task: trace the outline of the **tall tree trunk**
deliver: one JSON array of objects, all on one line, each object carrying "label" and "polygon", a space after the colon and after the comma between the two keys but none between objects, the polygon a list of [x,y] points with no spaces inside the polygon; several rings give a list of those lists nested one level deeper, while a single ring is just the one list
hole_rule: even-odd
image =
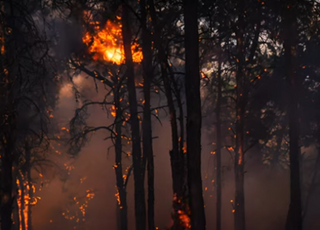
[{"label": "tall tree trunk", "polygon": [[151,82],[153,78],[152,57],[152,48],[151,50],[152,43],[150,31],[148,31],[147,24],[146,0],[140,0],[141,19],[142,29],[142,46],[143,58],[142,62],[143,68],[143,88],[144,96],[145,104],[144,102],[143,123],[143,146],[144,158],[147,157],[147,166],[148,174],[147,178],[148,184],[148,230],[155,230],[154,209],[154,164],[153,153],[152,132],[151,113],[151,109],[150,92]]},{"label": "tall tree trunk", "polygon": [[27,142],[25,147],[26,151],[26,178],[28,186],[28,193],[30,200],[28,203],[27,220],[27,230],[31,230],[33,229],[32,224],[32,205],[29,203],[32,201],[33,197],[33,187],[31,171],[32,166],[31,161],[31,150],[28,143]]},{"label": "tall tree trunk", "polygon": [[165,93],[167,100],[169,110],[170,118],[171,134],[172,144],[172,150],[170,150],[170,159],[172,174],[172,180],[174,197],[173,202],[173,212],[172,217],[174,222],[172,228],[175,229],[181,229],[182,225],[180,220],[178,211],[182,209],[184,205],[183,200],[184,195],[183,192],[183,180],[184,176],[183,163],[183,157],[181,160],[181,154],[179,154],[179,137],[178,132],[177,117],[173,99],[173,95],[171,86],[170,81],[168,75],[167,62],[167,58],[166,53],[163,47],[163,42],[161,38],[161,34],[162,28],[159,26],[153,0],[148,0],[149,7],[153,25],[154,29],[155,45],[158,51],[158,59],[159,59],[162,77],[164,84]]},{"label": "tall tree trunk", "polygon": [[13,192],[13,169],[14,161],[15,139],[16,126],[15,117],[16,119],[14,108],[14,96],[13,87],[15,75],[13,69],[15,63],[13,56],[16,43],[14,41],[16,34],[14,29],[11,33],[4,32],[9,28],[15,28],[13,11],[14,12],[12,0],[2,4],[5,13],[1,17],[1,27],[2,41],[4,49],[1,49],[0,64],[0,132],[1,175],[1,205],[0,209],[1,229],[4,230],[11,230],[12,222],[11,216],[13,207],[14,197],[12,196]]},{"label": "tall tree trunk", "polygon": [[[13,218],[12,230],[20,230],[20,220],[19,216],[20,212],[18,204],[18,200],[16,199],[14,199],[13,205],[12,220]],[[13,188],[15,189],[18,187]]]},{"label": "tall tree trunk", "polygon": [[221,230],[221,203],[222,195],[221,190],[222,192],[221,183],[221,153],[222,143],[221,122],[221,112],[222,90],[222,78],[221,74],[222,58],[222,54],[221,39],[220,37],[219,42],[218,73],[218,87],[216,111],[216,149],[215,160],[216,166],[215,164],[216,174],[215,172],[216,178],[215,184],[216,192],[216,230]]},{"label": "tall tree trunk", "polygon": [[122,33],[124,49],[125,57],[125,63],[127,68],[125,74],[127,82],[127,86],[129,97],[129,107],[131,115],[130,120],[131,125],[132,143],[133,168],[134,172],[134,188],[135,210],[135,221],[136,229],[142,230],[146,230],[146,211],[145,202],[144,179],[144,175],[145,167],[141,159],[142,158],[140,140],[140,134],[137,101],[136,96],[134,67],[132,58],[131,45],[132,34],[131,34],[129,14],[130,10],[129,11],[128,6],[123,0],[122,9]]},{"label": "tall tree trunk", "polygon": [[11,138],[4,134],[2,137],[3,138],[2,142],[3,150],[1,156],[1,194],[1,209],[0,207],[1,215],[1,229],[6,230],[11,230],[12,222],[11,218],[12,208],[13,203],[14,199],[12,196],[12,182],[13,178],[12,174],[13,158],[12,154],[11,147],[13,147],[10,143],[11,141],[12,143]]},{"label": "tall tree trunk", "polygon": [[25,226],[26,221],[25,221],[27,217],[26,218],[24,210],[26,209],[25,198],[25,194],[26,188],[24,184],[24,179],[21,175],[19,171],[17,177],[19,181],[18,188],[19,191],[20,189],[19,197],[16,198],[17,200],[20,199],[19,216],[20,224],[19,229],[22,230],[26,230],[26,224]]},{"label": "tall tree trunk", "polygon": [[236,91],[236,137],[235,160],[234,164],[235,182],[235,192],[234,215],[234,230],[245,230],[245,209],[244,186],[244,119],[246,99],[245,95],[246,93],[244,89],[245,84],[244,65],[245,60],[244,59],[244,5],[245,1],[238,1],[238,29],[236,33],[237,39],[237,64],[238,62],[236,77],[237,86]]},{"label": "tall tree trunk", "polygon": [[123,174],[122,159],[122,137],[121,139],[122,131],[122,121],[121,115],[122,117],[121,100],[121,96],[120,89],[121,91],[121,86],[120,82],[116,79],[115,81],[114,98],[116,114],[115,123],[115,129],[116,133],[115,142],[115,170],[116,178],[117,190],[119,197],[117,208],[117,212],[119,216],[120,221],[118,223],[118,229],[124,230],[128,230],[127,205],[127,198],[126,191]]},{"label": "tall tree trunk", "polygon": [[297,35],[296,14],[297,1],[286,1],[287,4],[284,5],[284,13],[283,17],[284,25],[284,42],[285,72],[287,80],[288,90],[288,108],[289,124],[290,154],[289,152],[290,160],[290,204],[286,226],[286,230],[302,230],[302,214],[301,199],[300,176],[300,163],[299,130],[298,100],[298,95],[299,91],[297,90],[298,80],[297,72],[295,68],[296,64],[296,57]]},{"label": "tall tree trunk", "polygon": [[187,113],[187,121],[186,125],[187,139],[187,154],[188,176],[188,190],[190,199],[191,221],[191,228],[194,230],[205,230],[206,226],[202,188],[201,165],[201,128],[202,120],[201,109],[200,86],[199,54],[199,44],[197,12],[197,7],[198,1],[194,0],[184,0],[184,11],[185,33],[185,55],[186,77],[185,81],[186,91]]},{"label": "tall tree trunk", "polygon": [[183,202],[184,209],[187,213],[188,209],[187,204],[184,204],[187,197],[187,186],[187,167],[186,156],[184,147],[185,137],[184,139],[185,134],[184,119],[184,111],[182,103],[181,94],[180,88],[179,88],[172,69],[168,62],[167,63],[167,68],[169,71],[171,79],[177,102],[178,109],[179,111],[179,115],[177,119],[179,120],[179,126],[180,136],[178,142],[179,140],[179,166],[178,170],[180,171],[179,174],[180,187],[179,189],[181,192],[182,204]]}]

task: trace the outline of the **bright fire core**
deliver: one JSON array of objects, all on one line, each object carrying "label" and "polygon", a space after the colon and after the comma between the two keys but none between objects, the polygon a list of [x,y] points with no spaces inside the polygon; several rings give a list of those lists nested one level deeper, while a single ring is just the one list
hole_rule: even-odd
[{"label": "bright fire core", "polygon": [[[91,54],[93,54],[93,58],[95,61],[99,60],[103,60],[115,63],[119,65],[123,63],[125,59],[122,38],[121,30],[122,25],[114,23],[107,21],[105,28],[101,29],[99,23],[100,22],[91,22],[92,25],[94,25],[94,33],[86,32],[83,38],[83,42],[87,45]],[[131,47],[133,61],[139,63],[142,61],[142,52],[140,47],[135,42]]]}]

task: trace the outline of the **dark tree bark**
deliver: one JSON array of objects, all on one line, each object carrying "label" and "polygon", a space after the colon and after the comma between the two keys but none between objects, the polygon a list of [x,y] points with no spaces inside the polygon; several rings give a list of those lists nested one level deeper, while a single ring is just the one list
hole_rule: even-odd
[{"label": "dark tree bark", "polygon": [[14,197],[12,197],[12,179],[13,181],[12,170],[13,163],[12,148],[13,148],[12,141],[10,135],[3,134],[2,137],[3,138],[2,142],[2,146],[4,146],[2,150],[1,157],[1,209],[0,207],[1,213],[1,229],[7,230],[11,230],[12,222],[11,216],[12,210],[12,206],[14,201]]},{"label": "dark tree bark", "polygon": [[199,42],[197,12],[197,5],[198,1],[192,0],[184,0],[184,11],[185,33],[185,54],[186,78],[185,82],[186,90],[187,118],[186,128],[187,136],[187,154],[188,176],[188,188],[190,202],[191,218],[191,228],[194,230],[202,230],[206,229],[206,224],[204,208],[204,204],[202,190],[201,163],[201,128],[202,120],[201,109],[200,86],[199,52]]},{"label": "dark tree bark", "polygon": [[18,188],[21,192],[21,194],[15,199],[20,199],[20,209],[18,209],[20,219],[19,220],[19,229],[24,230],[26,230],[26,224],[25,226],[26,221],[24,220],[28,217],[26,217],[24,211],[26,207],[25,201],[24,196],[25,198],[25,194],[24,177],[23,179],[19,171],[17,177],[19,181],[19,185]]},{"label": "dark tree bark", "polygon": [[300,175],[300,165],[299,128],[298,101],[298,93],[299,95],[298,86],[299,82],[296,68],[297,64],[296,62],[297,56],[296,51],[298,39],[297,32],[297,13],[296,9],[298,1],[286,1],[284,7],[283,13],[284,31],[284,46],[285,68],[285,74],[287,79],[288,93],[288,105],[289,127],[289,139],[290,145],[289,149],[290,163],[290,205],[287,218],[286,229],[289,230],[302,230],[302,215],[301,198]]},{"label": "dark tree bark", "polygon": [[[183,204],[185,195],[183,189],[183,182],[185,177],[184,164],[184,154],[182,148],[184,144],[180,145],[181,149],[179,152],[179,140],[177,118],[176,111],[173,98],[173,94],[169,77],[167,65],[168,61],[167,57],[161,36],[162,29],[159,25],[158,20],[155,9],[153,0],[148,0],[149,7],[153,25],[154,29],[154,39],[155,46],[158,51],[158,59],[160,63],[161,74],[164,84],[164,88],[169,110],[170,118],[171,134],[172,146],[172,150],[170,150],[170,159],[172,174],[172,181],[174,197],[173,204],[173,212],[172,216],[173,220],[173,224],[172,229],[181,229],[182,225],[179,218],[178,210],[184,209],[184,204]],[[181,136],[180,143],[183,141],[183,136]],[[181,121],[183,125],[183,118],[181,120]],[[183,132],[183,128],[179,131]],[[183,113],[180,114],[182,117]]]},{"label": "dark tree bark", "polygon": [[1,48],[3,45],[4,50],[1,49],[0,64],[0,139],[1,169],[1,182],[0,186],[1,190],[1,196],[0,194],[1,202],[0,210],[1,228],[3,230],[11,230],[12,222],[11,216],[14,202],[13,191],[13,175],[14,157],[15,143],[16,121],[16,117],[14,107],[14,95],[13,88],[15,77],[13,69],[14,63],[13,52],[15,45],[14,41],[16,34],[14,30],[12,33],[6,33],[7,27],[14,28],[14,19],[9,19],[9,16],[13,17],[13,2],[10,1],[1,5],[5,11],[1,18],[1,33],[2,41]]},{"label": "dark tree bark", "polygon": [[133,169],[134,175],[134,188],[135,210],[135,219],[136,229],[142,230],[146,230],[146,211],[145,202],[144,179],[144,174],[145,168],[142,162],[141,157],[142,159],[140,140],[140,134],[136,94],[135,83],[135,78],[134,67],[132,58],[131,45],[132,33],[131,35],[129,12],[128,6],[123,0],[122,9],[122,33],[124,49],[125,57],[125,63],[127,68],[125,74],[127,82],[127,87],[129,96],[130,122],[131,126],[132,142]]},{"label": "dark tree bark", "polygon": [[121,114],[122,116],[121,101],[121,83],[115,78],[114,98],[116,114],[115,123],[115,129],[116,133],[115,140],[115,169],[117,189],[119,194],[119,202],[117,203],[117,207],[119,215],[118,229],[124,230],[128,230],[127,205],[127,197],[123,174],[122,159],[122,137],[121,139],[122,131],[122,121]]},{"label": "dark tree bark", "polygon": [[236,91],[236,137],[235,160],[234,164],[235,182],[235,191],[234,214],[234,230],[245,230],[245,209],[244,186],[244,118],[246,101],[245,90],[245,82],[244,65],[245,61],[244,52],[244,5],[245,1],[239,1],[237,6],[238,14],[238,29],[236,33],[237,41],[237,64],[238,62],[236,77],[237,86]]},{"label": "dark tree bark", "polygon": [[[28,190],[28,194],[31,201],[33,198],[33,188],[31,170],[32,166],[31,161],[31,150],[28,142],[27,142],[25,147],[26,155],[26,176],[27,184],[29,185]],[[33,229],[32,222],[32,206],[29,201],[28,206],[28,210],[27,214],[28,216],[27,223],[28,229],[26,230],[31,230]]]},{"label": "dark tree bark", "polygon": [[222,58],[222,54],[221,39],[219,39],[219,48],[220,46],[218,61],[218,84],[217,91],[218,89],[217,95],[216,116],[216,147],[215,160],[216,166],[215,164],[216,174],[215,172],[216,178],[215,184],[216,192],[216,230],[221,230],[221,203],[222,195],[221,190],[222,192],[221,183],[221,156],[222,142],[221,121],[221,112],[222,90],[222,78],[221,74]]},{"label": "dark tree bark", "polygon": [[147,158],[147,168],[148,176],[147,174],[148,190],[148,230],[155,230],[154,209],[154,164],[153,153],[152,132],[151,113],[151,109],[150,92],[151,82],[153,78],[152,58],[152,41],[150,32],[147,27],[147,23],[146,0],[140,0],[141,19],[142,33],[142,46],[143,58],[142,62],[143,68],[143,83],[144,101],[145,99],[144,107],[142,127],[143,127],[143,150],[144,158]]}]

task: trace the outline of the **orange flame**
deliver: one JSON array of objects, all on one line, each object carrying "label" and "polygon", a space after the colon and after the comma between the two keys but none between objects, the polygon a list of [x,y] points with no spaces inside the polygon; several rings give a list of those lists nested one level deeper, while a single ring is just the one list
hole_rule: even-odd
[{"label": "orange flame", "polygon": [[[25,230],[28,230],[29,228],[28,224],[29,212],[30,206],[32,206],[36,204],[40,198],[39,197],[35,197],[31,198],[29,195],[29,191],[32,189],[34,193],[35,191],[35,186],[33,185],[31,186],[27,183],[29,182],[24,182],[22,187],[19,179],[17,179],[16,182],[16,184],[18,188],[18,194],[17,201],[19,213],[19,222],[20,224],[19,229],[22,230],[23,228],[23,226],[22,225],[24,224],[25,228]],[[24,195],[22,198],[22,189],[24,189]],[[22,206],[22,200],[24,205],[25,206]],[[23,219],[24,217],[24,222],[25,223],[22,223]]]},{"label": "orange flame", "polygon": [[[118,64],[118,65],[123,63],[125,58],[124,55],[124,51],[122,39],[121,29],[122,25],[119,23],[112,23],[111,21],[107,21],[105,28],[100,30],[99,22],[93,22],[89,24],[95,24],[94,28],[94,32],[91,34],[90,32],[86,32],[82,39],[84,43],[89,47],[89,53],[93,54],[93,58],[96,62],[96,60],[102,60]],[[143,57],[141,49],[137,43],[134,43],[131,47],[133,61],[139,63],[141,62]],[[117,19],[121,19],[118,16]]]},{"label": "orange flame", "polygon": [[184,211],[180,210],[178,210],[179,218],[183,225],[185,229],[191,229],[191,223],[190,218]]}]

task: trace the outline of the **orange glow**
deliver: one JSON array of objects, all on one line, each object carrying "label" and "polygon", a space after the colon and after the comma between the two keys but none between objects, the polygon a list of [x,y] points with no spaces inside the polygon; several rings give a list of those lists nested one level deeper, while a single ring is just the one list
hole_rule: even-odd
[{"label": "orange glow", "polygon": [[2,56],[5,52],[5,41],[4,36],[2,33],[0,36],[0,52]]},{"label": "orange glow", "polygon": [[116,110],[114,104],[110,109],[111,115],[114,117],[116,117]]},{"label": "orange glow", "polygon": [[[89,23],[94,25],[94,33],[86,32],[82,39],[84,43],[89,47],[89,53],[93,54],[93,58],[96,62],[98,60],[103,60],[109,62],[115,63],[119,65],[123,63],[125,58],[121,31],[122,33],[121,24],[119,23],[114,23],[108,20],[104,29],[100,29],[99,22],[95,22]],[[141,49],[136,42],[131,45],[132,57],[133,61],[139,63],[141,62],[143,57]],[[117,17],[118,20],[121,19],[118,15]]]},{"label": "orange glow", "polygon": [[187,150],[185,146],[183,148],[182,146],[183,153],[187,153]]},{"label": "orange glow", "polygon": [[190,218],[184,211],[180,210],[178,210],[178,212],[179,218],[183,225],[185,229],[191,229],[191,222]]},{"label": "orange glow", "polygon": [[118,190],[116,194],[115,195],[116,198],[117,200],[119,206],[121,204],[119,192]]},{"label": "orange glow", "polygon": [[190,214],[190,210],[187,204],[184,204],[181,198],[177,197],[177,194],[174,194],[173,199],[173,201],[177,204],[185,206],[185,208],[179,209],[176,212],[174,209],[174,216],[178,217],[179,218],[180,226],[184,227],[182,229],[186,230],[191,229],[191,221],[189,216]]},{"label": "orange glow", "polygon": [[[19,224],[20,222],[19,230],[22,230],[23,228],[23,219],[24,217],[24,222],[25,230],[28,230],[29,228],[28,223],[29,215],[29,211],[30,207],[35,205],[38,201],[41,198],[39,197],[30,197],[29,192],[32,188],[33,192],[35,192],[35,187],[33,184],[30,188],[30,184],[29,186],[28,182],[23,182],[23,187],[21,184],[19,180],[19,179],[16,180],[16,184],[18,189],[17,203],[18,205],[19,215]],[[22,196],[22,188],[24,193],[23,197]],[[23,198],[23,203],[22,204],[22,200]]]}]

